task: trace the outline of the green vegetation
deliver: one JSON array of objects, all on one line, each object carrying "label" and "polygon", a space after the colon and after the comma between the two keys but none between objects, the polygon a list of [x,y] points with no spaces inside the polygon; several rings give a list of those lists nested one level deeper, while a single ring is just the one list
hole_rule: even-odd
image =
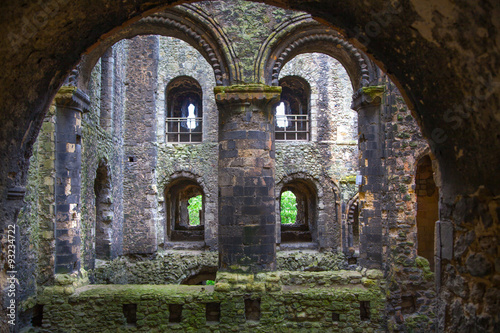
[{"label": "green vegetation", "polygon": [[202,195],[198,195],[198,196],[193,197],[188,200],[189,206],[188,204],[189,220],[189,225],[194,226],[200,225],[200,213],[199,213],[202,208]]},{"label": "green vegetation", "polygon": [[206,280],[206,285],[215,285],[215,281],[213,280]]},{"label": "green vegetation", "polygon": [[290,191],[284,191],[281,196],[281,204],[280,208],[281,216],[281,224],[292,224],[296,222],[297,211],[297,207],[296,196]]}]

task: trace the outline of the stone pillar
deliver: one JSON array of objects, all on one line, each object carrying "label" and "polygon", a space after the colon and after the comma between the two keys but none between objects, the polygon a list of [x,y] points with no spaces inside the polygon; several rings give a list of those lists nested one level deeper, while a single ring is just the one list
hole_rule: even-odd
[{"label": "stone pillar", "polygon": [[88,110],[89,102],[87,95],[75,87],[69,86],[63,86],[55,97],[56,105],[56,145],[55,168],[56,172],[55,199],[56,226],[55,231],[56,244],[55,265],[55,273],[71,273],[80,270],[80,247],[81,243],[80,232],[80,222],[81,152],[81,118],[83,110]]},{"label": "stone pillar", "polygon": [[279,100],[281,88],[257,84],[215,87],[216,100],[219,108],[219,165],[218,170],[219,192],[219,266],[221,270],[251,272],[275,270],[276,262],[275,181],[274,116],[271,105]]},{"label": "stone pillar", "polygon": [[113,49],[110,47],[104,54],[101,58],[101,90],[100,125],[103,129],[110,133],[112,130],[112,126],[114,99],[114,64]]},{"label": "stone pillar", "polygon": [[125,158],[124,165],[123,190],[124,196],[123,251],[127,254],[147,254],[154,253],[157,249],[157,241],[155,221],[158,207],[155,170],[157,161],[156,130],[156,96],[159,50],[159,36],[137,36],[129,41],[129,51],[126,63],[126,80],[128,84],[126,90],[126,97],[123,133]]},{"label": "stone pillar", "polygon": [[384,150],[384,138],[381,130],[380,109],[385,86],[363,87],[354,94],[351,108],[358,112],[358,121],[359,169],[362,176],[362,183],[359,188],[359,202],[360,246],[360,264],[365,267],[380,269],[383,259],[383,251],[382,236],[383,232],[381,195],[387,191],[382,159]]}]

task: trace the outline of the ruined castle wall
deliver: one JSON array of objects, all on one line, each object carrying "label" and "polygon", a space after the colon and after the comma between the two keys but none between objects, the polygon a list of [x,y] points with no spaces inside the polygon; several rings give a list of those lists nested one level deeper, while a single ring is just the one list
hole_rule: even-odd
[{"label": "ruined castle wall", "polygon": [[[276,141],[276,196],[278,200],[281,190],[286,182],[295,179],[304,179],[313,182],[317,197],[317,211],[318,237],[321,248],[339,249],[341,245],[340,241],[340,202],[349,200],[357,191],[356,187],[353,182],[357,173],[357,113],[350,108],[352,92],[352,86],[345,70],[338,61],[324,54],[313,53],[298,55],[285,65],[280,73],[280,78],[288,76],[297,76],[306,80],[310,86],[310,125],[311,141]],[[278,224],[280,218],[277,213]]]},{"label": "ruined castle wall", "polygon": [[[160,37],[156,111],[158,152],[158,160],[156,168],[157,186],[157,218],[156,223],[158,244],[165,247],[168,240],[165,235],[166,219],[164,190],[176,178],[186,176],[194,180],[202,187],[205,196],[204,200],[205,244],[212,250],[216,249],[217,243],[218,199],[217,192],[218,138],[218,112],[215,102],[213,90],[215,86],[215,79],[212,68],[197,50],[181,40],[169,37]],[[202,91],[203,119],[203,141],[198,143],[172,143],[166,142],[165,132],[166,100],[165,91],[169,82],[180,76],[187,76],[193,78],[200,84]]]},{"label": "ruined castle wall", "polygon": [[150,254],[157,250],[156,231],[154,223],[157,209],[155,181],[156,177],[155,171],[157,154],[156,137],[156,86],[157,82],[159,45],[158,36],[137,36],[129,41],[129,53],[127,61],[126,83],[127,81],[124,129],[124,151],[125,155],[124,164],[124,228],[123,249],[124,253]]},{"label": "ruined castle wall", "polygon": [[[383,307],[385,301],[383,291],[384,282],[380,271],[363,269],[359,271],[313,272],[284,272],[263,273],[255,275],[219,273],[216,286],[184,286],[174,285],[164,286],[142,285],[73,287],[70,279],[61,279],[60,285],[45,290],[39,301],[43,308],[43,329],[49,331],[137,330],[145,332],[155,330],[181,332],[195,330],[211,332],[222,331],[254,332],[289,331],[352,332],[356,331],[371,332],[384,330],[385,326]],[[68,291],[73,294],[68,296],[64,291]]]},{"label": "ruined castle wall", "polygon": [[28,176],[28,182],[24,199],[25,204],[18,214],[17,252],[16,265],[17,279],[24,282],[23,285],[14,284],[21,289],[16,290],[18,298],[18,311],[20,324],[30,320],[37,289],[37,285],[53,283],[55,240],[54,225],[55,221],[54,210],[54,204],[55,196],[54,192],[55,172],[54,168],[55,154],[55,105],[51,105],[43,123],[42,128],[33,149]]},{"label": "ruined castle wall", "polygon": [[[123,124],[125,97],[124,93],[127,51],[127,40],[116,43],[110,50],[113,65],[104,70],[100,60],[92,71],[88,92],[90,100],[90,111],[84,115],[82,123],[82,203],[81,207],[82,221],[82,256],[85,270],[95,268],[96,251],[95,247],[97,234],[96,215],[96,199],[95,186],[97,169],[100,165],[108,170],[108,180],[110,184],[110,206],[112,211],[109,215],[110,219],[106,222],[111,230],[111,259],[121,254],[123,231]],[[109,128],[103,128],[101,120],[101,109],[106,103],[111,105]],[[102,96],[103,87],[101,83],[104,76],[113,87],[113,96]]]},{"label": "ruined castle wall", "polygon": [[382,218],[384,229],[384,238],[385,260],[387,260],[388,298],[387,310],[390,318],[389,325],[392,329],[399,330],[406,328],[411,328],[420,331],[429,331],[434,329],[435,325],[436,303],[436,294],[434,277],[427,259],[417,256],[417,226],[416,222],[417,202],[415,179],[418,160],[428,152],[428,144],[422,136],[419,128],[409,109],[404,102],[400,92],[390,80],[385,80],[386,91],[381,110],[381,118],[384,130],[385,149],[383,166],[385,167],[387,180],[387,189],[382,200]]}]

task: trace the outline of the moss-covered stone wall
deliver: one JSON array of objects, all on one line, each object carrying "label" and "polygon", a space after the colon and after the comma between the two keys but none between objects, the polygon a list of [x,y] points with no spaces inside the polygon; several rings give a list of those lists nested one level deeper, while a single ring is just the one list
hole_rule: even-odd
[{"label": "moss-covered stone wall", "polygon": [[[218,270],[218,253],[211,251],[184,251],[170,250],[159,252],[154,259],[145,260],[140,258],[123,257],[107,262],[103,262],[93,270],[89,271],[89,279],[96,284],[180,284],[187,279],[207,270],[214,272]],[[341,252],[294,251],[278,251],[277,256],[277,269],[288,271],[337,271],[347,268],[346,259]]]},{"label": "moss-covered stone wall", "polygon": [[[66,332],[74,330],[84,332],[114,330],[133,332],[197,331],[202,332],[236,331],[241,332],[297,331],[338,332],[371,332],[382,331],[385,325],[383,314],[385,298],[383,290],[382,272],[374,270],[319,272],[293,272],[283,271],[251,275],[222,273],[218,274],[215,286],[144,285],[108,286],[97,285],[80,287],[69,279],[61,280],[59,285],[45,289],[38,299],[38,305],[43,307],[43,317],[38,328],[40,332]],[[207,303],[211,314],[207,319]],[[179,318],[175,310],[181,308]]]}]

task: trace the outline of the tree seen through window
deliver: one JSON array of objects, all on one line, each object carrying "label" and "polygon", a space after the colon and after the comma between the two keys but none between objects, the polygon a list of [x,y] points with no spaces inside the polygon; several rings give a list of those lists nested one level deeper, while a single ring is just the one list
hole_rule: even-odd
[{"label": "tree seen through window", "polygon": [[193,197],[188,200],[189,224],[191,226],[196,226],[200,225],[200,212],[202,208],[202,195],[198,195]]},{"label": "tree seen through window", "polygon": [[297,203],[295,194],[291,191],[284,191],[281,196],[280,208],[281,216],[281,224],[293,224],[296,222],[297,210]]}]

